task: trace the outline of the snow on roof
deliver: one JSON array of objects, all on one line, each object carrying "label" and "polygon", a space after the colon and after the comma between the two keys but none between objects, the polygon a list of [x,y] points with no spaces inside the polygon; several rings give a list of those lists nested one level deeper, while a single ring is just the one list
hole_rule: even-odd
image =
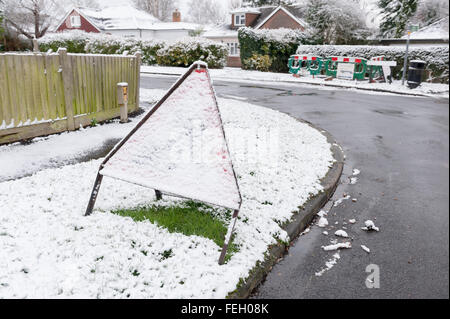
[{"label": "snow on roof", "polygon": [[240,13],[249,13],[260,14],[261,12],[258,8],[250,7],[243,7],[236,9],[230,12],[231,14]]},{"label": "snow on roof", "polygon": [[129,5],[127,6],[114,6],[105,8],[100,10],[87,8],[77,8],[78,11],[87,18],[91,20],[96,26],[103,30],[137,29],[149,29],[153,23],[161,22],[160,20],[148,13],[137,9]]},{"label": "snow on roof", "polygon": [[96,26],[103,31],[116,30],[193,30],[197,29],[198,25],[189,23],[177,22],[162,22],[152,15],[144,11],[137,9],[130,5],[123,5],[121,6],[113,6],[102,9],[80,8],[75,9],[78,11]]},{"label": "snow on roof", "polygon": [[[449,17],[446,17],[427,26],[422,28],[415,32],[411,32],[410,39],[449,39]],[[408,37],[403,35],[402,39],[406,39]]]},{"label": "snow on roof", "polygon": [[224,25],[216,25],[211,27],[207,27],[205,32],[201,35],[204,37],[209,38],[217,38],[232,37],[236,37],[237,39],[238,34],[237,30],[233,30],[231,29],[231,25],[227,24],[222,24]]},{"label": "snow on roof", "polygon": [[182,22],[161,22],[159,23],[153,23],[149,29],[154,30],[196,30],[201,28],[201,26],[197,24]]}]

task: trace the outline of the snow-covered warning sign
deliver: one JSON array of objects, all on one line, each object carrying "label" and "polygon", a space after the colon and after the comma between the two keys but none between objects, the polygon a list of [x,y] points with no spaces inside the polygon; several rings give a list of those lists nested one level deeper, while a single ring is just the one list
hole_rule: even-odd
[{"label": "snow-covered warning sign", "polygon": [[192,199],[211,204],[233,209],[236,217],[241,204],[241,198],[225,136],[216,97],[206,64],[197,61],[174,85],[167,93],[144,117],[129,134],[110,152],[101,165],[86,214],[91,215],[103,176],[111,177],[153,189],[164,194]]}]

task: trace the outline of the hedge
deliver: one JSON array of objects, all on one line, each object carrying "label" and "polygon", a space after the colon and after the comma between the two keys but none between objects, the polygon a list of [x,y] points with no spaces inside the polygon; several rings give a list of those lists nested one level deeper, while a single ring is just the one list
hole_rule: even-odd
[{"label": "hedge", "polygon": [[199,60],[206,62],[210,68],[222,68],[226,66],[228,53],[228,48],[226,44],[201,38],[188,38],[165,46],[157,51],[156,61],[158,65],[186,67]]},{"label": "hedge", "polygon": [[87,33],[80,31],[71,31],[62,33],[49,34],[39,40],[39,46],[41,51],[45,52],[51,49],[55,52],[62,47],[67,48],[69,53],[113,54],[121,54],[127,50],[131,55],[139,51],[142,53],[142,60],[143,64],[150,65],[158,64],[168,66],[188,66],[198,60],[202,60],[208,63],[210,68],[222,68],[226,65],[226,61],[228,52],[226,45],[201,38],[189,38],[183,39],[174,43],[169,43],[162,41],[146,41],[112,36],[103,34]]},{"label": "hedge", "polygon": [[[375,46],[361,46],[339,45],[300,45],[295,53],[300,54],[312,54],[323,57],[338,56],[360,57],[367,59],[377,56],[385,56],[385,60],[397,61],[397,67],[393,68],[393,75],[395,79],[400,79],[402,75],[405,51],[405,47]],[[410,47],[409,56],[409,60],[422,60],[426,62],[427,81],[442,83],[449,83],[449,46],[437,46],[435,47]]]},{"label": "hedge", "polygon": [[242,66],[243,69],[257,69],[257,65],[261,65],[260,61],[265,61],[269,58],[271,62],[268,71],[277,72],[288,72],[287,66],[289,57],[295,53],[300,44],[314,44],[318,42],[309,34],[298,30],[285,29],[267,30],[269,29],[257,30],[250,28],[240,28],[238,32],[240,47]]}]

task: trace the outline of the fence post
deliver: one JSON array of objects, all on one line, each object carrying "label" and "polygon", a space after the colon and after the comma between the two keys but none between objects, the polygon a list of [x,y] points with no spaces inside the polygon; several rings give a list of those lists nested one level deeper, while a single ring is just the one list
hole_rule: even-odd
[{"label": "fence post", "polygon": [[73,83],[72,74],[73,72],[71,63],[67,54],[67,48],[59,48],[57,53],[59,54],[61,68],[62,70],[63,85],[64,89],[65,105],[67,121],[68,130],[71,131],[75,130],[74,114],[73,107]]},{"label": "fence post", "polygon": [[118,83],[117,86],[117,97],[118,103],[120,110],[120,122],[123,123],[127,123],[128,121],[128,83],[124,82],[122,83]]},{"label": "fence post", "polygon": [[135,108],[136,106],[136,110],[139,109],[140,105],[140,78],[141,60],[141,52],[139,51],[135,53],[136,59],[137,74],[136,85],[136,97],[135,99],[136,103]]}]

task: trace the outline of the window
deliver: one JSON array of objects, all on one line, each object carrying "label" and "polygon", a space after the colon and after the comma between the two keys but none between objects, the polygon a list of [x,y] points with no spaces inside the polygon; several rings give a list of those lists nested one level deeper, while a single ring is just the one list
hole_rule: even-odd
[{"label": "window", "polygon": [[240,54],[239,44],[236,42],[234,43],[227,43],[229,52],[230,57],[231,56],[239,56]]},{"label": "window", "polygon": [[246,15],[244,14],[235,14],[235,26],[241,26],[246,24]]},{"label": "window", "polygon": [[76,28],[82,27],[81,26],[81,21],[80,16],[71,16],[70,19],[71,27]]}]

